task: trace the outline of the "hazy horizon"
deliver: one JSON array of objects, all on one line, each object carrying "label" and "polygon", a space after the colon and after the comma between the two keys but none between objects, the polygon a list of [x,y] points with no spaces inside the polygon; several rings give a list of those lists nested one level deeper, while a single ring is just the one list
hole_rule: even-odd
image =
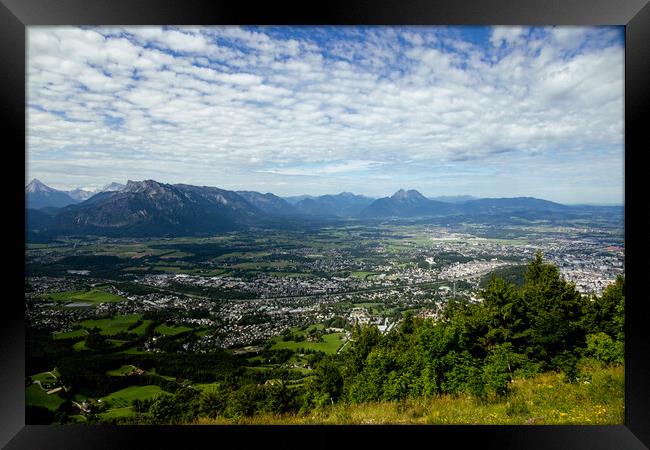
[{"label": "hazy horizon", "polygon": [[391,195],[400,188],[415,189],[428,197],[467,195],[478,197],[534,197],[566,204],[624,205],[624,27],[310,27],[27,27],[27,180],[34,178],[57,190],[96,189],[114,181],[153,179],[159,182],[214,186],[230,190],[250,190],[282,196],[337,194],[346,191],[378,198]]}]

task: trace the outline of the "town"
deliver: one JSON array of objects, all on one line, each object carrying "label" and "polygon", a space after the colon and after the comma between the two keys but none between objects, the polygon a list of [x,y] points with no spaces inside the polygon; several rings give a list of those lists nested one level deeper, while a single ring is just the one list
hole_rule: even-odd
[{"label": "town", "polygon": [[[620,236],[613,232],[594,233],[593,229],[565,228],[560,230],[518,227],[519,236],[512,238],[489,238],[481,228],[461,231],[429,226],[419,227],[395,227],[380,240],[357,240],[367,229],[346,230],[351,239],[342,238],[339,230],[328,230],[301,245],[294,244],[284,235],[282,241],[291,245],[276,245],[279,236],[266,237],[268,242],[253,251],[226,252],[216,257],[202,256],[199,262],[189,252],[175,251],[173,242],[132,243],[129,239],[76,242],[66,245],[28,248],[28,258],[37,272],[27,278],[29,289],[26,295],[27,319],[32,326],[49,328],[54,334],[68,332],[82,320],[165,311],[171,312],[166,322],[178,326],[202,327],[206,332],[181,348],[185,351],[207,351],[214,347],[234,348],[266,342],[289,328],[321,323],[341,316],[350,326],[356,323],[375,323],[387,329],[387,324],[398,322],[405,312],[440,311],[448,298],[457,297],[480,302],[479,290],[491,273],[506,268],[520,268],[540,249],[584,295],[598,294],[624,270],[624,251]],[[75,258],[91,258],[99,246],[102,253],[125,256],[126,266],[101,279],[94,274],[99,271],[75,265]],[[65,302],[47,300],[49,293],[84,291],[98,287],[103,291],[119,297],[123,301],[90,303],[78,299]],[[43,268],[51,267],[57,259],[70,262],[70,268],[62,267],[60,276],[42,276]],[[156,351],[156,341],[152,339],[142,347],[147,351]],[[234,250],[243,247],[237,236],[230,236]]]}]

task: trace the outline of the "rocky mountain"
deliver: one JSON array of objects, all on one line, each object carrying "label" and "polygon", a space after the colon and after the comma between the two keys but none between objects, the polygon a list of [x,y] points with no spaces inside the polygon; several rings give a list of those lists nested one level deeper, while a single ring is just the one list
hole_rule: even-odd
[{"label": "rocky mountain", "polygon": [[111,182],[103,187],[99,192],[110,192],[119,191],[123,190],[126,186],[126,185],[119,183],[115,182]]},{"label": "rocky mountain", "polygon": [[44,184],[37,179],[33,179],[25,188],[26,204],[26,208],[37,209],[45,207],[63,207],[78,202],[66,192],[54,189]]},{"label": "rocky mountain", "polygon": [[294,207],[303,214],[325,216],[337,216],[341,217],[352,216],[357,216],[360,212],[375,200],[372,198],[347,192],[343,192],[336,195],[326,195],[310,198],[306,198],[297,202]]},{"label": "rocky mountain", "polygon": [[84,201],[96,194],[98,192],[95,190],[88,190],[81,188],[77,188],[69,191],[65,191],[71,198],[78,202]]},{"label": "rocky mountain", "polygon": [[[139,182],[129,181],[123,190],[100,193],[81,203],[67,206],[59,211],[46,226],[49,232],[95,234],[118,236],[150,236],[203,234],[238,229],[265,223],[266,214],[250,203],[237,193],[213,187],[201,187],[182,184],[174,185],[159,183],[152,179]],[[37,222],[42,222],[43,217],[39,217]]]},{"label": "rocky mountain", "polygon": [[427,216],[446,214],[457,212],[456,206],[452,204],[429,199],[416,190],[408,190],[400,189],[391,196],[376,200],[361,211],[361,216],[366,217],[404,217]]},{"label": "rocky mountain", "polygon": [[254,191],[236,191],[236,193],[243,197],[247,201],[262,211],[270,215],[285,216],[299,214],[298,210],[284,199],[281,198],[271,193],[262,194]]}]

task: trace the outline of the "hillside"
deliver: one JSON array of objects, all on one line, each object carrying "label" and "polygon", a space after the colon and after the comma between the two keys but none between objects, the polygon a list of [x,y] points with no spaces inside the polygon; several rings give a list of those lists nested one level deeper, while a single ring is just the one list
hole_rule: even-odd
[{"label": "hillside", "polygon": [[300,425],[333,424],[346,425],[381,424],[397,424],[444,425],[455,424],[548,425],[560,424],[591,425],[621,424],[624,420],[624,366],[596,367],[585,366],[581,372],[582,383],[567,384],[563,373],[548,372],[528,379],[515,379],[511,384],[511,393],[507,396],[487,402],[468,394],[455,396],[449,395],[400,401],[326,405],[322,409],[303,414],[262,414],[251,417],[230,418],[222,417],[211,418],[201,417],[193,423],[203,425],[240,424],[252,425],[267,424]]},{"label": "hillside", "polygon": [[159,183],[151,179],[140,182],[129,181],[126,187],[120,191],[101,193],[81,203],[63,208],[49,223],[49,229],[61,233],[89,233],[93,234],[138,236],[191,234],[210,233],[241,228],[262,221],[264,213],[235,192],[209,187],[200,187],[180,184],[172,185]]}]

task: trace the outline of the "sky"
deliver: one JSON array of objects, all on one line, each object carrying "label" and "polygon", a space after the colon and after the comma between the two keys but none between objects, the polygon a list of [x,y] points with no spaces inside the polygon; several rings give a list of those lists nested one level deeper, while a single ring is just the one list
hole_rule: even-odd
[{"label": "sky", "polygon": [[267,192],[283,196],[304,194],[321,195],[348,191],[380,198],[401,189],[416,189],[427,196],[468,195],[479,197],[531,196],[565,203],[624,204],[624,27],[286,27],[28,27],[27,34],[27,181],[35,178],[56,189],[97,188],[114,181],[154,179],[158,181]]}]

